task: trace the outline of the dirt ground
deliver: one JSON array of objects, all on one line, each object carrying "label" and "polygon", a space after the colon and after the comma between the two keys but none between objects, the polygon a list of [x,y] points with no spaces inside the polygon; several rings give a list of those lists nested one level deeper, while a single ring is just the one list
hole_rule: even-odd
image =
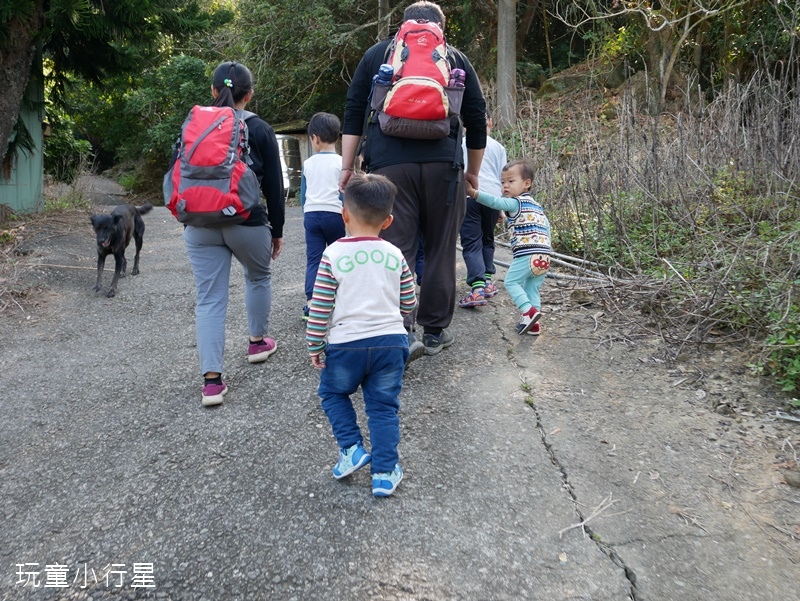
[{"label": "dirt ground", "polygon": [[[487,309],[457,310],[454,321],[457,343],[441,356],[413,365],[407,374],[408,424],[421,420],[445,431],[458,421],[434,399],[457,399],[465,404],[460,419],[483,404],[493,409],[480,426],[500,457],[511,453],[510,466],[464,488],[475,498],[496,487],[527,486],[526,464],[554,476],[553,495],[565,495],[574,518],[549,525],[545,538],[554,548],[567,539],[585,549],[588,544],[618,572],[625,586],[590,592],[574,574],[575,590],[559,588],[557,593],[522,593],[521,586],[476,573],[476,584],[453,589],[438,588],[435,574],[417,582],[417,588],[392,588],[386,576],[349,589],[355,598],[437,599],[442,598],[685,599],[800,599],[800,495],[797,454],[800,450],[800,424],[776,417],[776,411],[787,411],[787,398],[745,366],[753,358],[747,350],[727,345],[674,348],[637,326],[641,315],[616,313],[591,286],[549,282],[543,292],[543,334],[539,339],[521,340],[514,332],[514,307],[503,291]],[[54,336],[78,327],[90,305],[120,307],[161,257],[145,254],[140,277],[122,279],[117,299],[93,298],[94,260],[88,214],[109,209],[99,204],[92,210],[47,215],[23,221],[16,246],[2,274],[0,328],[6,360],[16,358],[10,368],[23,371],[32,336],[52,331]],[[275,276],[279,288],[275,303],[291,297],[285,314],[293,315],[302,303],[297,266],[287,261],[302,261],[302,232],[288,228],[298,252],[287,256]],[[529,518],[522,505],[502,521],[500,538],[520,537],[545,510],[537,507],[536,492],[525,493],[535,514]],[[4,541],[16,554],[6,557],[2,583],[7,586],[25,547],[25,528],[12,518]],[[530,423],[532,443],[543,453],[541,465],[520,449],[510,429],[514,421]],[[0,437],[4,445],[23,429],[10,398],[0,406],[5,428]],[[532,568],[555,573],[572,559],[573,552],[554,553]],[[466,361],[474,360],[478,351],[492,367],[488,376],[476,382]],[[126,310],[153,316],[163,312],[157,298]],[[199,598],[177,577],[168,598]],[[163,294],[181,296],[181,315],[191,316],[191,288]],[[270,593],[240,598],[290,598],[287,589],[272,588]],[[293,379],[302,371],[282,354],[283,372]],[[454,539],[474,525],[456,520],[450,525]],[[4,389],[26,397],[18,374]],[[13,476],[13,457],[0,461],[0,475]],[[302,362],[302,336],[293,328],[297,362]],[[476,453],[470,440],[453,455]],[[503,495],[498,496],[491,511],[502,513]],[[325,595],[308,587],[299,598]],[[332,584],[331,598],[348,597]],[[72,373],[77,382],[90,377],[79,370]],[[513,470],[510,483],[498,474]],[[133,342],[136,348],[148,348],[145,340]],[[47,549],[41,539],[29,548]],[[26,407],[37,399],[17,398]],[[272,587],[289,586],[279,578]],[[27,514],[25,506],[9,513]],[[490,549],[501,542],[484,542]]]}]

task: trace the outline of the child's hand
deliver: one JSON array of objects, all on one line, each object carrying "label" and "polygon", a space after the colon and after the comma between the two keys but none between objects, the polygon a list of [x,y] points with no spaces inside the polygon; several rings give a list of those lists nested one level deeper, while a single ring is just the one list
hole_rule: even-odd
[{"label": "child's hand", "polygon": [[465,173],[465,185],[467,193],[471,198],[475,198],[478,193],[478,187],[479,183],[478,178],[475,174]]},{"label": "child's hand", "polygon": [[323,369],[325,368],[325,364],[322,358],[322,354],[318,354],[316,355],[312,355],[311,358],[311,362],[314,367],[318,369]]}]

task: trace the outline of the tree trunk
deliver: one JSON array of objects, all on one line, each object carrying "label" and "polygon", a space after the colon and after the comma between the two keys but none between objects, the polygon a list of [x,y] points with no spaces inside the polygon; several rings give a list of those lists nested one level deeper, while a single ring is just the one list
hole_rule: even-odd
[{"label": "tree trunk", "polygon": [[26,89],[36,48],[35,34],[41,26],[43,15],[43,0],[37,0],[37,8],[36,15],[31,23],[24,23],[17,19],[12,18],[8,25],[8,31],[7,42],[0,49],[0,90],[4,90],[0,95],[0,159],[5,156],[11,134],[18,115],[23,96]]},{"label": "tree trunk", "polygon": [[522,53],[525,39],[529,33],[530,29],[539,9],[539,0],[527,0],[524,13],[517,27],[517,52]]},{"label": "tree trunk", "polygon": [[548,77],[553,75],[553,66],[549,34],[548,19],[547,11],[546,2],[543,0],[542,4],[543,20],[545,38],[545,42],[547,54],[548,62]]},{"label": "tree trunk", "polygon": [[516,0],[500,0],[498,7],[497,80],[497,124],[501,129],[513,126],[516,121]]},{"label": "tree trunk", "polygon": [[378,0],[378,19],[379,23],[378,28],[378,39],[383,40],[389,36],[389,25],[390,25],[388,16],[390,12],[389,0]]}]

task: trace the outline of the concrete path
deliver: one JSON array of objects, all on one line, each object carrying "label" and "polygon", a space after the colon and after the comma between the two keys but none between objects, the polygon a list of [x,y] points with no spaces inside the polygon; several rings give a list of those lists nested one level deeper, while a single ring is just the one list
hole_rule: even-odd
[{"label": "concrete path", "polygon": [[[121,280],[115,299],[93,294],[94,242],[89,224],[39,231],[27,242],[30,284],[44,289],[38,301],[0,319],[2,394],[0,398],[0,599],[469,599],[622,600],[799,599],[798,542],[784,535],[764,536],[762,523],[730,518],[738,506],[732,494],[748,485],[730,476],[732,452],[707,438],[721,417],[692,403],[695,391],[676,389],[662,366],[599,344],[595,311],[570,307],[556,287],[547,288],[543,336],[520,339],[513,333],[516,315],[504,291],[486,310],[458,311],[452,327],[457,343],[436,357],[423,358],[408,369],[403,390],[401,460],[407,476],[392,499],[373,499],[367,469],[340,483],[330,476],[337,449],[315,393],[319,377],[306,358],[302,320],[304,257],[301,211],[289,208],[284,253],[274,265],[274,300],[271,330],[280,350],[263,365],[248,365],[241,268],[232,275],[225,374],[230,390],[221,408],[202,408],[194,334],[194,289],[179,225],[162,206],[147,215],[141,275]],[[797,493],[776,481],[765,494],[789,512]],[[768,423],[759,444],[774,444],[787,433]],[[587,528],[571,527],[590,517]]]}]

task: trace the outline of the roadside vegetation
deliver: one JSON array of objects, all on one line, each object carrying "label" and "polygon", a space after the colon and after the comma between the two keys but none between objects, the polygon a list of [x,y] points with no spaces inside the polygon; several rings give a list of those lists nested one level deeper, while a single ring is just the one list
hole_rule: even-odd
[{"label": "roadside vegetation", "polygon": [[639,329],[659,336],[676,345],[675,355],[686,344],[746,344],[754,347],[752,370],[774,376],[785,392],[796,391],[800,383],[800,196],[797,185],[800,172],[800,104],[787,84],[790,79],[759,71],[747,82],[731,82],[709,102],[698,102],[680,113],[648,115],[637,110],[637,99],[632,89],[623,87],[611,96],[616,114],[610,118],[601,110],[605,97],[592,89],[571,94],[568,110],[562,98],[528,98],[523,107],[524,118],[505,137],[510,156],[533,156],[538,167],[537,188],[552,222],[556,251],[593,262],[591,269],[610,278],[592,284],[609,307],[633,308],[640,316]]},{"label": "roadside vegetation", "polygon": [[[638,3],[517,1],[518,114],[515,126],[493,133],[507,145],[509,157],[533,157],[538,167],[537,187],[551,219],[557,252],[584,260],[597,277],[585,279],[609,309],[635,316],[638,331],[663,337],[678,351],[686,345],[738,345],[752,350],[751,371],[771,376],[792,397],[800,387],[800,191],[799,6],[777,0]],[[273,124],[304,120],[319,109],[342,114],[347,83],[364,49],[396,24],[407,2],[364,3],[336,0],[299,4],[282,0],[203,0],[183,9],[172,0],[153,2],[183,18],[158,34],[149,30],[143,46],[113,39],[114,30],[102,31],[110,48],[126,47],[125,61],[107,61],[101,74],[78,62],[92,57],[68,52],[69,36],[49,37],[44,59],[47,87],[46,118],[54,130],[44,146],[47,177],[70,184],[88,166],[111,171],[132,192],[157,192],[181,122],[192,105],[208,101],[208,76],[219,60],[236,59],[252,67],[256,84],[253,108]],[[473,0],[441,1],[448,16],[448,40],[471,56],[493,106],[498,15],[496,3]],[[0,242],[11,243],[19,224],[0,218]],[[49,209],[82,208],[80,193],[48,205]],[[0,50],[9,15],[0,11]],[[75,19],[92,19],[98,12],[75,13]]]}]

